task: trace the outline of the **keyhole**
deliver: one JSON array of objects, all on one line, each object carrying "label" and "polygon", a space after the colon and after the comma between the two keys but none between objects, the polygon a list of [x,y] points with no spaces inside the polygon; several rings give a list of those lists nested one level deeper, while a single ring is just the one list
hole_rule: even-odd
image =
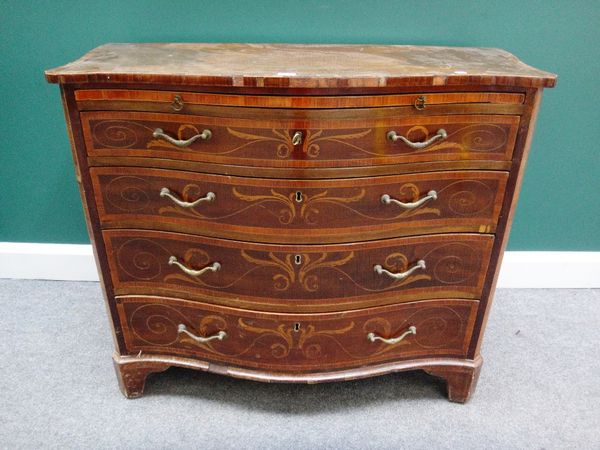
[{"label": "keyhole", "polygon": [[293,328],[295,332],[298,332],[300,329],[300,323],[295,323],[294,326],[294,328]]},{"label": "keyhole", "polygon": [[297,191],[295,194],[295,198],[296,202],[301,203],[303,199],[303,195],[301,191]]},{"label": "keyhole", "polygon": [[294,260],[296,265],[300,265],[302,263],[302,259],[301,255],[295,255]]}]

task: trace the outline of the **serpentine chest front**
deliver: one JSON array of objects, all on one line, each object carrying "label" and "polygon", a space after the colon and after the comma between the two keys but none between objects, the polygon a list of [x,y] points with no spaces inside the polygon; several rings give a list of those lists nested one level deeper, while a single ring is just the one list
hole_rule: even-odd
[{"label": "serpentine chest front", "polygon": [[464,403],[473,391],[481,366],[480,345],[520,184],[542,88],[554,86],[556,76],[528,67],[508,53],[494,49],[391,46],[337,46],[230,44],[113,44],[99,47],[74,63],[46,72],[47,80],[60,83],[83,203],[113,327],[116,350],[113,357],[122,392],[128,397],[141,396],[147,375],[176,365],[261,381],[312,382],[344,380],[418,368],[447,380],[449,399]]}]

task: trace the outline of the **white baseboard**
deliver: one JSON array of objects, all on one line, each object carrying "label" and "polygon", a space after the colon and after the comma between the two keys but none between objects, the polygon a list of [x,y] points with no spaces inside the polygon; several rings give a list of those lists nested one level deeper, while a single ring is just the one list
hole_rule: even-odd
[{"label": "white baseboard", "polygon": [[0,242],[0,278],[84,281],[98,281],[98,275],[91,245],[24,243],[16,243]]},{"label": "white baseboard", "polygon": [[503,288],[600,288],[600,252],[542,251],[507,251],[504,256],[498,282],[498,287]]},{"label": "white baseboard", "polygon": [[[507,251],[504,257],[498,284],[498,288],[600,288],[600,252],[558,252],[554,251],[534,252]],[[91,245],[19,243],[0,243],[0,278],[60,280],[99,281]]]}]

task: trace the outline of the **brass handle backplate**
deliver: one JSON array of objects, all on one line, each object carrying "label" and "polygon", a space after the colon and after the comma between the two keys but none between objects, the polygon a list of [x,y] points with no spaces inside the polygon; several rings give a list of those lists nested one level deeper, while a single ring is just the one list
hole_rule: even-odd
[{"label": "brass handle backplate", "polygon": [[411,141],[405,137],[398,134],[394,131],[388,131],[387,136],[388,140],[395,142],[400,140],[404,143],[411,148],[416,149],[422,149],[427,147],[435,142],[439,140],[443,140],[447,138],[447,132],[443,129],[439,129],[435,135],[425,141],[421,142],[415,142]]},{"label": "brass handle backplate", "polygon": [[393,345],[398,343],[404,339],[408,336],[412,334],[416,334],[417,331],[415,326],[410,326],[407,331],[398,336],[394,338],[384,338],[375,334],[375,333],[371,332],[367,334],[367,338],[370,342],[374,342],[378,340],[384,342],[382,343]]},{"label": "brass handle backplate", "polygon": [[438,196],[436,190],[432,190],[427,193],[427,196],[424,197],[415,202],[402,202],[393,198],[388,194],[383,194],[381,197],[381,203],[388,205],[392,203],[404,209],[413,209],[417,208],[430,200],[437,200]]},{"label": "brass handle backplate", "polygon": [[416,271],[420,269],[425,269],[426,265],[424,260],[419,260],[416,265],[405,271],[397,273],[393,273],[385,269],[380,265],[378,264],[374,266],[374,271],[380,275],[384,274],[395,280],[402,280],[406,278]]},{"label": "brass handle backplate", "polygon": [[196,335],[187,330],[187,327],[183,324],[178,324],[178,334],[185,334],[197,342],[201,343],[205,343],[214,340],[222,340],[227,337],[227,333],[221,329],[217,334],[205,337]]},{"label": "brass handle backplate", "polygon": [[168,265],[175,265],[181,269],[185,273],[191,276],[196,277],[200,276],[209,271],[216,272],[220,270],[221,266],[220,262],[215,262],[210,265],[198,270],[191,269],[180,263],[175,256],[171,256],[168,261]]},{"label": "brass handle backplate", "polygon": [[170,143],[178,147],[182,148],[187,147],[197,140],[199,139],[206,140],[210,139],[212,136],[212,132],[208,129],[204,129],[201,133],[197,134],[186,140],[175,139],[168,135],[160,128],[156,128],[153,132],[153,137],[158,139],[159,138],[165,140]]},{"label": "brass handle backplate", "polygon": [[192,208],[202,202],[211,202],[215,200],[217,195],[212,192],[208,192],[204,197],[199,198],[193,202],[184,201],[174,196],[168,188],[163,187],[160,192],[160,197],[166,197],[178,205],[183,208]]}]

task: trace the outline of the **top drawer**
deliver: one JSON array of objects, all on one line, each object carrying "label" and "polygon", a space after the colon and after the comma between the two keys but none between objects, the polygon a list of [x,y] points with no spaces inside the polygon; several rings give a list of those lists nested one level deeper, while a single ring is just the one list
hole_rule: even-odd
[{"label": "top drawer", "polygon": [[114,111],[81,113],[83,128],[87,150],[90,156],[127,156],[175,159],[222,164],[286,168],[364,166],[414,162],[472,160],[505,161],[511,158],[519,124],[519,116],[507,115],[464,115],[402,116],[391,108],[349,109],[341,110],[312,110],[241,108],[216,108],[211,115],[182,115],[155,113]]},{"label": "top drawer", "polygon": [[467,113],[474,108],[480,108],[485,105],[494,105],[495,111],[507,114],[518,112],[518,105],[524,104],[525,94],[516,92],[441,92],[427,93],[360,95],[307,95],[301,96],[277,95],[221,94],[217,93],[114,89],[81,89],[74,92],[79,110],[127,110],[165,112],[197,113],[203,105],[275,108],[304,108],[309,109],[338,108],[352,108],[404,106],[412,107],[419,111],[429,110],[433,109],[435,113],[444,112],[449,106],[453,109],[459,106]]}]

